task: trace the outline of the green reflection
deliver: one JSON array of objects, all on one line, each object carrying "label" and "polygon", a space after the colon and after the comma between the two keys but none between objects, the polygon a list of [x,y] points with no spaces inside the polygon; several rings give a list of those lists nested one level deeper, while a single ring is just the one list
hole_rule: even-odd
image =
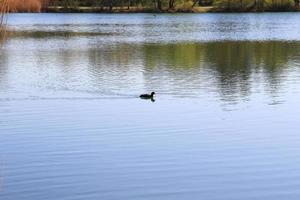
[{"label": "green reflection", "polygon": [[162,45],[156,44],[145,45],[141,48],[145,56],[146,67],[151,68],[162,64],[167,65],[172,68],[197,68],[204,62],[208,64],[222,75],[230,77],[243,73],[249,73],[250,67],[252,68],[262,67],[269,73],[275,72],[284,68],[284,64],[288,62],[291,57],[295,56],[299,56],[300,43],[296,42],[295,43],[274,41],[255,42],[235,41],[227,41],[225,42],[193,43],[165,44]]},{"label": "green reflection", "polygon": [[[239,97],[246,98],[251,94],[251,90],[257,78],[261,78],[264,83],[268,84],[266,90],[275,93],[279,90],[287,69],[291,67],[290,62],[299,61],[300,43],[296,42],[268,41],[257,42],[243,41],[225,41],[221,42],[165,44],[161,45],[153,44],[145,45],[141,48],[144,53],[145,65],[146,71],[152,72],[144,74],[151,76],[156,70],[160,72],[162,67],[169,71],[168,76],[177,76],[181,79],[169,77],[171,79],[176,81],[180,84],[186,84],[192,82],[196,84],[203,84],[200,82],[206,79],[200,76],[211,77],[214,81],[209,80],[215,84],[210,87],[217,87],[222,100],[236,101]],[[203,75],[205,71],[210,71],[209,75]],[[195,81],[198,77],[201,81]],[[194,85],[193,90],[198,88]],[[146,78],[150,81],[151,77]]]},{"label": "green reflection", "polygon": [[[294,66],[299,66],[300,56],[300,42],[266,41],[226,41],[195,43],[150,44],[130,43],[105,43],[85,45],[81,48],[67,47],[72,43],[66,43],[64,48],[53,49],[39,45],[40,40],[34,41],[34,45],[30,47],[26,57],[11,47],[17,44],[18,40],[11,39],[3,51],[6,51],[6,56],[10,62],[21,63],[19,69],[15,64],[7,63],[3,57],[1,66],[2,81],[7,82],[8,73],[14,72],[18,74],[19,70],[23,70],[33,79],[41,79],[40,74],[44,74],[45,69],[49,70],[45,76],[49,77],[47,82],[40,81],[36,84],[41,88],[49,88],[56,84],[57,89],[66,88],[70,90],[101,91],[101,94],[109,95],[113,92],[124,94],[130,94],[148,91],[155,91],[159,94],[163,94],[175,97],[202,97],[208,95],[214,99],[235,103],[252,98],[252,94],[265,95],[275,98],[281,92],[288,89],[285,84],[298,73]],[[61,40],[52,39],[53,44],[60,44]],[[31,45],[32,40],[21,39]],[[20,48],[29,48],[23,44]],[[32,61],[36,59],[37,67]],[[25,63],[28,67],[24,70]]]}]

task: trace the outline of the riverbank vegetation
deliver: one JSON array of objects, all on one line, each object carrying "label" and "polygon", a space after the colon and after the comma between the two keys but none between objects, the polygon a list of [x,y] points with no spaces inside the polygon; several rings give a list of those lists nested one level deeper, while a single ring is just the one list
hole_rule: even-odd
[{"label": "riverbank vegetation", "polygon": [[49,0],[43,4],[47,5],[46,10],[54,12],[67,12],[65,11],[74,12],[206,12],[213,11],[217,12],[244,11],[294,11],[299,9],[299,0],[80,0]]},{"label": "riverbank vegetation", "polygon": [[110,13],[119,12],[244,12],[267,11],[299,11],[299,0],[0,0],[2,9],[4,6],[3,2],[6,2],[6,8],[11,12],[112,12]]}]

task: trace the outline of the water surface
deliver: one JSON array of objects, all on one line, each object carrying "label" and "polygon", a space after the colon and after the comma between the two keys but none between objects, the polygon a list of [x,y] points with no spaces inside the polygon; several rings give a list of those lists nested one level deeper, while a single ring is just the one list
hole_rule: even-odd
[{"label": "water surface", "polygon": [[[8,16],[9,30],[16,31],[3,45],[0,56],[0,197],[5,200],[26,199],[85,199],[205,199],[209,200],[224,199],[300,199],[300,138],[299,134],[300,122],[298,109],[300,101],[300,48],[299,25],[300,15],[296,13],[272,14],[178,14],[174,15],[128,14],[112,15],[100,14],[16,14]],[[156,102],[139,100],[139,94],[153,90],[157,93]]]}]

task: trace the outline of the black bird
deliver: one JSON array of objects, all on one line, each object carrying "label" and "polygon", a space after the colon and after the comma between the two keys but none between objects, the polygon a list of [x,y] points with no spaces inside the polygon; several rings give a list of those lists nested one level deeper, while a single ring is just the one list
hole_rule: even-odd
[{"label": "black bird", "polygon": [[140,95],[140,98],[143,99],[152,99],[150,100],[154,99],[155,92],[151,92],[151,94],[144,94]]}]

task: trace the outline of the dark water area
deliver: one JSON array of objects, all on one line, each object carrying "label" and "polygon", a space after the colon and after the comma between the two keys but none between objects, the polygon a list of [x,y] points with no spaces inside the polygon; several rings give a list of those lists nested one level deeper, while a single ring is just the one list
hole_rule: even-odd
[{"label": "dark water area", "polygon": [[[209,200],[226,199],[275,199],[300,199],[300,137],[299,133],[300,123],[299,111],[300,95],[300,46],[299,27],[300,13],[269,13],[265,14],[170,14],[157,15],[147,14],[9,14],[8,27],[13,33],[3,44],[0,55],[0,198],[4,200],[26,199],[85,199],[205,199]],[[155,102],[138,99],[140,93],[156,91]]]}]

